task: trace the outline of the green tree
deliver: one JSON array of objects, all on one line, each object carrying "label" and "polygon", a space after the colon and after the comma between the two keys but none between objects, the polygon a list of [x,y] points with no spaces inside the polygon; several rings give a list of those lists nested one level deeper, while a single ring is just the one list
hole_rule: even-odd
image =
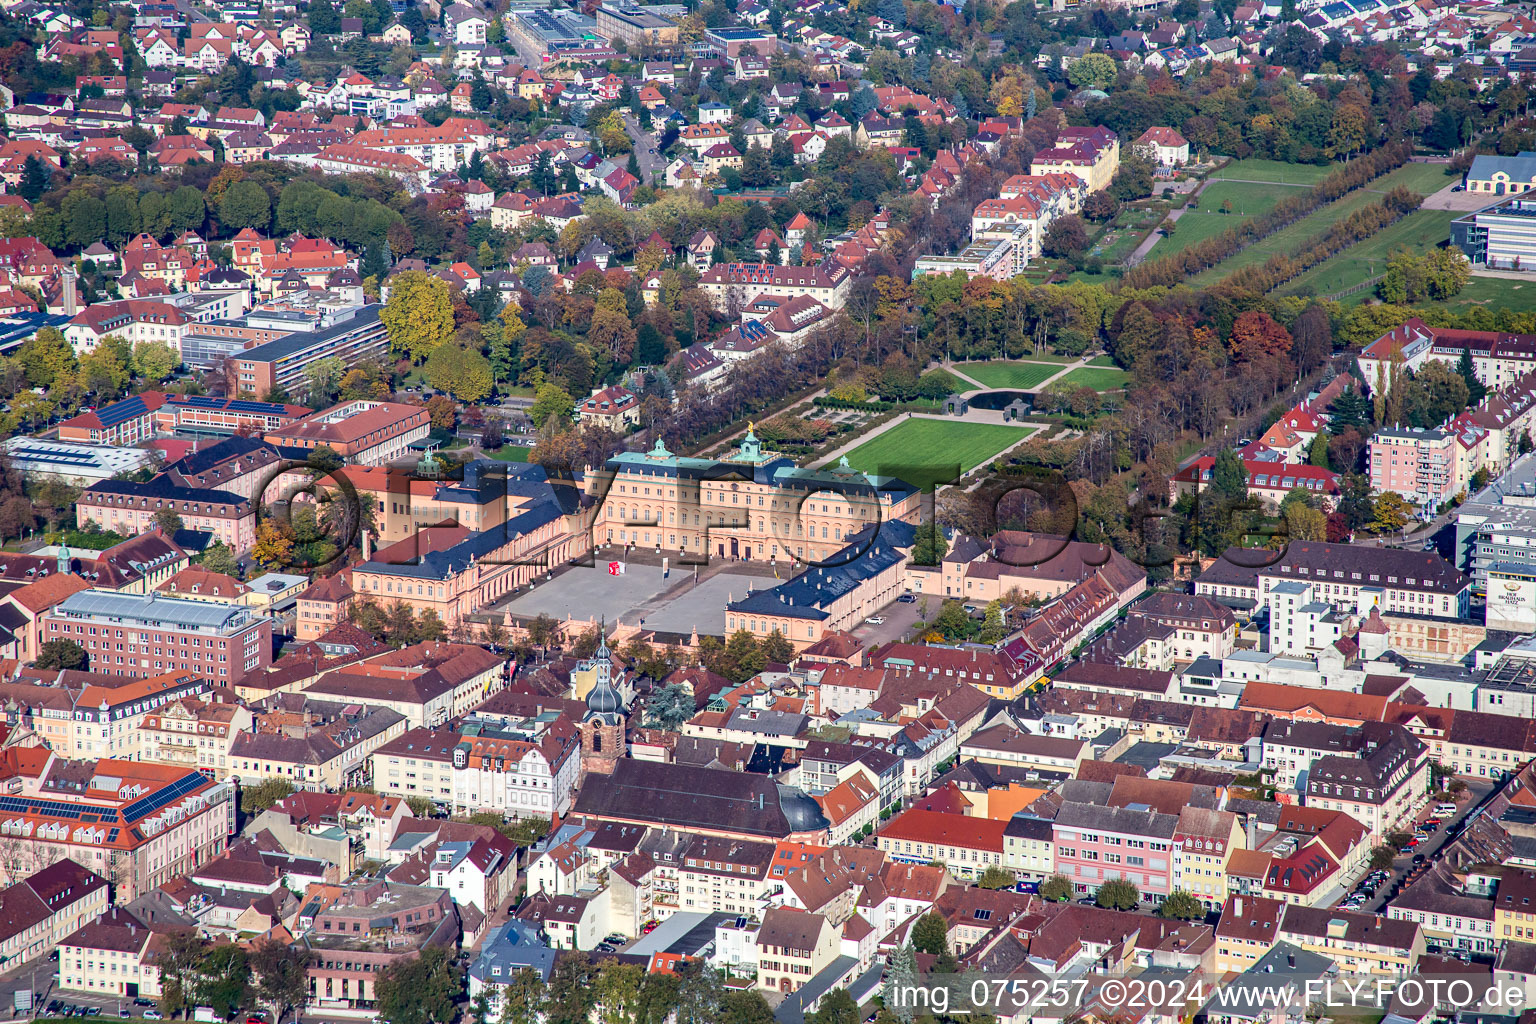
[{"label": "green tree", "polygon": [[460,970],[453,961],[451,950],[440,946],[431,946],[423,949],[417,957],[389,964],[376,975],[376,1006],[382,1019],[394,1024],[446,1024],[457,1017],[455,1001],[461,990]]},{"label": "green tree", "polygon": [[1246,500],[1248,474],[1236,452],[1228,448],[1223,448],[1216,456],[1212,469],[1211,483],[1209,489],[1212,498],[1219,502],[1224,502],[1230,505]]},{"label": "green tree", "polygon": [[1095,52],[1090,52],[1076,59],[1067,70],[1068,81],[1075,87],[1082,88],[1106,89],[1114,83],[1119,67],[1112,58],[1106,54]]},{"label": "green tree", "polygon": [[250,955],[249,962],[256,979],[257,996],[274,1011],[274,1019],[279,1022],[290,1019],[290,1011],[305,1004],[308,997],[307,971],[312,957],[308,948],[301,943],[289,944],[268,939],[256,946]]},{"label": "green tree", "polygon": [[134,367],[137,374],[146,381],[153,383],[163,380],[171,374],[180,363],[180,358],[176,350],[171,348],[167,343],[159,341],[143,341],[134,347]]},{"label": "green tree", "polygon": [[743,682],[760,672],[766,664],[766,658],[757,639],[746,629],[739,629],[727,639],[719,666],[721,674],[735,682]]},{"label": "green tree", "polygon": [[263,186],[254,180],[246,179],[234,183],[224,190],[218,204],[219,220],[231,234],[246,228],[251,228],[264,233],[270,228],[272,213],[271,197]]},{"label": "green tree", "polygon": [[400,274],[391,282],[389,298],[380,314],[389,335],[392,351],[420,362],[453,334],[454,326],[451,297],[447,282],[418,270]]},{"label": "green tree", "polygon": [[1375,870],[1391,870],[1398,852],[1395,848],[1389,845],[1382,844],[1373,847],[1370,852],[1370,867]]},{"label": "green tree", "polygon": [[1059,874],[1053,874],[1042,882],[1039,887],[1038,892],[1042,899],[1058,902],[1064,902],[1071,897],[1073,890],[1072,883],[1066,876]]},{"label": "green tree", "polygon": [[529,414],[535,425],[541,429],[551,421],[558,424],[568,421],[574,409],[574,400],[568,392],[554,383],[546,383],[538,387]]},{"label": "green tree", "polygon": [[674,731],[695,713],[696,704],[690,690],[681,684],[671,683],[654,690],[645,700],[645,720],[648,726]]},{"label": "green tree", "polygon": [[760,991],[753,989],[728,990],[722,995],[720,1009],[719,1024],[774,1024],[775,1019],[773,1011]]},{"label": "green tree", "polygon": [[1158,910],[1159,915],[1165,918],[1177,920],[1194,920],[1205,916],[1205,907],[1197,897],[1185,890],[1176,889],[1163,901]]},{"label": "green tree", "polygon": [[956,641],[969,639],[975,634],[977,627],[960,601],[951,599],[943,601],[938,613],[929,625],[932,630],[941,634],[948,640]]},{"label": "green tree", "polygon": [[40,669],[81,670],[87,666],[87,653],[81,645],[70,639],[56,639],[44,642],[40,645],[37,657],[34,662],[35,667]]},{"label": "green tree", "polygon": [[1128,910],[1135,909],[1139,902],[1140,895],[1136,886],[1125,878],[1105,880],[1100,886],[1095,897],[1096,903],[1099,907],[1109,909]]},{"label": "green tree", "polygon": [[1486,396],[1487,388],[1477,377],[1471,354],[1471,347],[1462,349],[1456,368],[1458,374],[1466,384],[1468,391],[1468,403],[1474,406],[1480,404]]},{"label": "green tree", "polygon": [[[166,213],[169,219],[169,229],[174,232],[201,231],[206,217],[206,207],[202,191],[189,185],[184,185],[177,188],[171,193],[166,206]],[[141,217],[143,208],[141,199]]]},{"label": "green tree", "polygon": [[984,620],[976,635],[976,639],[981,643],[992,644],[1000,643],[1008,635],[1008,626],[1003,614],[1002,601],[993,599],[986,607]]},{"label": "green tree", "polygon": [[818,1009],[806,1018],[808,1024],[860,1024],[862,1017],[857,1003],[846,988],[840,987],[829,992],[824,996]]},{"label": "green tree", "polygon": [[60,331],[52,327],[44,327],[18,350],[16,358],[29,384],[34,387],[50,388],[63,376],[73,374],[79,367],[72,347]]},{"label": "green tree", "polygon": [[167,508],[156,511],[150,520],[167,536],[171,536],[183,529],[183,521],[181,517],[174,509]]},{"label": "green tree", "polygon": [[794,658],[794,649],[792,644],[778,629],[774,629],[764,640],[762,646],[762,652],[767,662],[779,664],[787,664]]},{"label": "green tree", "polygon": [[989,889],[1003,889],[1012,888],[1016,882],[1016,878],[1012,872],[999,866],[994,865],[987,868],[978,879],[976,883],[979,887]]},{"label": "green tree", "polygon": [[930,910],[914,923],[910,932],[909,940],[916,951],[936,956],[940,955],[948,950],[948,926],[943,916]]},{"label": "green tree", "polygon": [[340,393],[341,381],[348,371],[347,363],[335,356],[316,360],[305,367],[304,372],[307,390],[306,396],[311,404],[321,407],[333,404]]},{"label": "green tree", "polygon": [[83,191],[75,191],[66,196],[61,206],[67,241],[72,246],[83,247],[100,240],[107,234],[107,210],[103,201]]},{"label": "green tree", "polygon": [[1332,435],[1337,436],[1352,427],[1367,435],[1370,431],[1372,420],[1371,401],[1352,387],[1347,387],[1331,404],[1329,408],[1330,417],[1329,430]]},{"label": "green tree", "polygon": [[270,778],[241,788],[240,801],[240,808],[243,813],[249,815],[257,815],[284,799],[295,791],[293,784],[286,779]]},{"label": "green tree", "polygon": [[426,377],[433,386],[464,402],[477,403],[489,396],[494,386],[493,371],[490,363],[479,351],[460,344],[441,344],[428,356],[425,366]]},{"label": "green tree", "polygon": [[934,520],[918,524],[912,556],[912,563],[918,565],[939,565],[943,557],[947,552],[947,543],[942,529]]},{"label": "green tree", "polygon": [[915,1018],[915,1008],[906,1000],[897,998],[895,993],[912,991],[912,987],[919,981],[914,949],[908,941],[899,946],[892,954],[886,972],[883,992],[885,1007],[894,1009],[894,1015],[899,1024],[912,1024]]},{"label": "green tree", "polygon": [[538,1024],[545,1019],[543,1012],[547,988],[538,970],[524,967],[514,974],[503,992],[500,1024]]}]

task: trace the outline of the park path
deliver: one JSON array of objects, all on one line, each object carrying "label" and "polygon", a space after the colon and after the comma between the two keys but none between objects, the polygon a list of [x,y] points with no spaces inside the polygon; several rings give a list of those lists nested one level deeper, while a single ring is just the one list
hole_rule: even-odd
[{"label": "park path", "polygon": [[[960,392],[962,398],[977,392],[1020,389],[1004,386],[988,386],[976,378],[965,373],[959,366],[969,365],[965,363],[958,364],[952,362],[940,364],[940,368],[974,386],[971,390]],[[1071,362],[1060,364],[1058,369],[1030,390],[1037,391],[1074,369],[1090,366],[1091,360],[1098,357],[1084,354]],[[1024,356],[1017,359],[987,360],[1001,362],[1041,362]],[[978,410],[983,413],[987,410]],[[1000,418],[997,422],[1003,422]]]},{"label": "park path", "polygon": [[[1288,187],[1308,188],[1312,185],[1252,179],[1228,178],[1206,178],[1191,194],[1191,199],[1197,199],[1207,186],[1220,181]],[[1143,261],[1162,236],[1155,226],[1122,264],[1126,267],[1133,267]],[[1167,219],[1176,223],[1190,207],[1187,202],[1183,207],[1170,211]]]}]

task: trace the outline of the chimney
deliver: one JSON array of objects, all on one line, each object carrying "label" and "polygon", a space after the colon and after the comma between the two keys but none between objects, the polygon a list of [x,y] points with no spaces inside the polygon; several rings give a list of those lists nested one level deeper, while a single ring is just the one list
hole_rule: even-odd
[{"label": "chimney", "polygon": [[77,273],[71,268],[62,272],[61,289],[61,310],[64,315],[73,316],[79,312],[78,287]]},{"label": "chimney", "polygon": [[361,539],[361,549],[362,557],[365,562],[371,560],[372,546],[371,535],[366,528],[362,530]]}]

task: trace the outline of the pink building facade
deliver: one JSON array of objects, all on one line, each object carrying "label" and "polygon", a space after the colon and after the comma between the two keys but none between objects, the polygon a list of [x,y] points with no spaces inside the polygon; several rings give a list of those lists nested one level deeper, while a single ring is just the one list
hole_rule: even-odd
[{"label": "pink building facade", "polygon": [[1078,894],[1093,894],[1105,881],[1124,877],[1138,888],[1144,899],[1160,903],[1172,890],[1173,839],[1179,820],[1177,815],[1163,814],[1138,803],[1123,808],[1076,803],[1066,803],[1053,823],[1054,870],[1068,878]]}]

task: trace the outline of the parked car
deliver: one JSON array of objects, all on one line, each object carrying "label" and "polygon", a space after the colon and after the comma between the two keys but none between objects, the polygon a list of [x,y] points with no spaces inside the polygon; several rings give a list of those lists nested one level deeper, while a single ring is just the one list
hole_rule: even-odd
[{"label": "parked car", "polygon": [[145,1020],[159,1020],[163,1019],[163,1015],[158,1010],[152,1009],[146,1009],[142,1015]]},{"label": "parked car", "polygon": [[866,619],[866,624],[875,625],[880,625],[884,624],[885,620],[883,616],[874,616]]},{"label": "parked car", "polygon": [[897,598],[899,603],[915,603],[918,599],[915,594],[905,593]]}]

